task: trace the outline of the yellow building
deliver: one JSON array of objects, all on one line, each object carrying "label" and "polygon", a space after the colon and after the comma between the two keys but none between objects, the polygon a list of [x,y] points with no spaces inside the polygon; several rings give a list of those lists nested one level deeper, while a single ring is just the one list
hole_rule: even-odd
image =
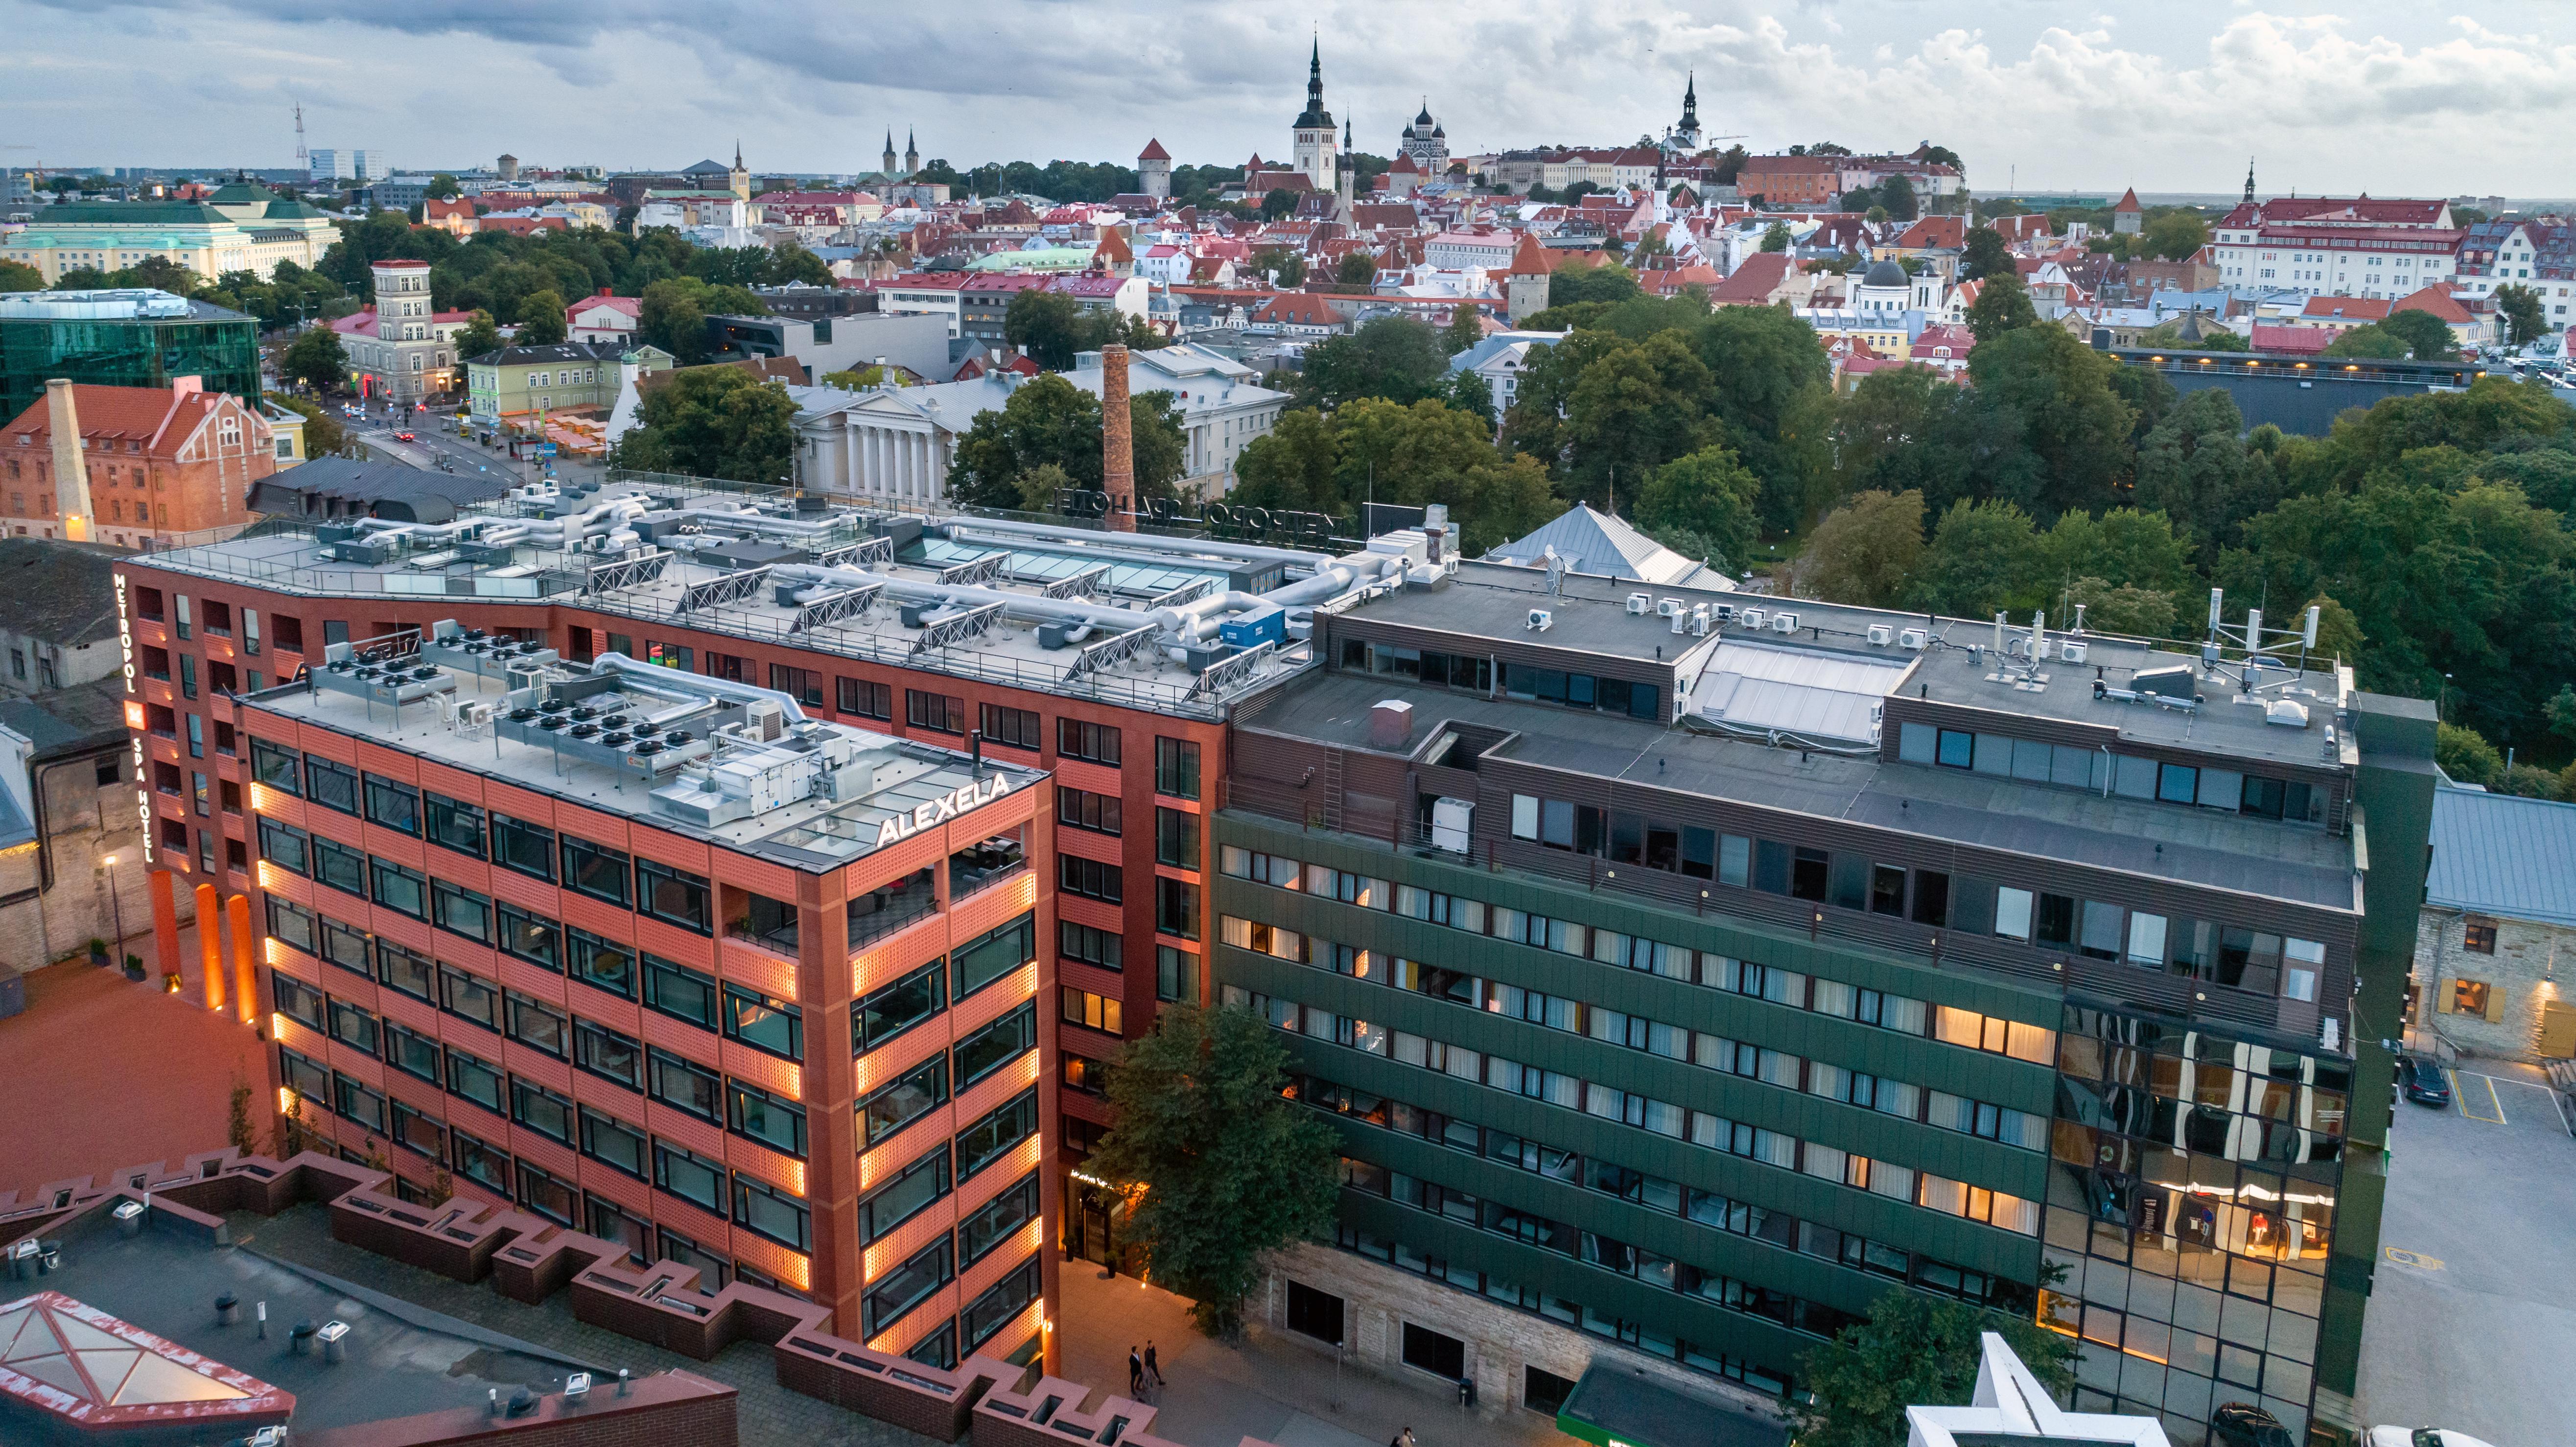
[{"label": "yellow building", "polygon": [[229,271],[249,271],[266,280],[283,260],[314,268],[340,234],[329,216],[302,202],[282,198],[255,184],[234,181],[201,202],[75,202],[41,208],[25,230],[0,240],[0,256],[37,268],[49,285],[65,273],[88,267],[111,273],[156,257],[181,265],[211,280]]}]

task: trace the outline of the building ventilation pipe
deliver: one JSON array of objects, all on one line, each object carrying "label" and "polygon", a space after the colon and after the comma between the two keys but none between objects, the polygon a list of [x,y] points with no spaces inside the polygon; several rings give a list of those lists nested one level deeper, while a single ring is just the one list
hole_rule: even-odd
[{"label": "building ventilation pipe", "polygon": [[593,664],[594,677],[602,671],[635,676],[642,689],[670,695],[698,694],[743,702],[770,701],[779,704],[790,722],[804,722],[806,717],[796,699],[789,693],[704,675],[680,674],[658,665],[640,662],[614,652],[598,655]]}]

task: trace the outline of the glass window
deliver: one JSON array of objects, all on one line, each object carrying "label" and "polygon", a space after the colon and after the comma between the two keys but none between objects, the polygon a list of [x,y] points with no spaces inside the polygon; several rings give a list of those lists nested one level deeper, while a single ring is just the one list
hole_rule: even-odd
[{"label": "glass window", "polygon": [[555,881],[555,835],[553,831],[496,812],[489,817],[493,862],[549,882]]},{"label": "glass window", "polygon": [[957,1137],[957,1170],[960,1181],[968,1180],[1036,1133],[1038,1123],[1037,1096],[1033,1088],[967,1126]]},{"label": "glass window", "polygon": [[427,881],[424,876],[385,859],[370,856],[371,897],[375,903],[417,919],[428,919]]},{"label": "glass window", "polygon": [[[535,1166],[520,1161],[518,1168],[520,1206],[566,1226],[578,1224],[577,1203],[572,1186]],[[414,356],[414,367],[418,368],[420,357]]]},{"label": "glass window", "polygon": [[2089,900],[2083,903],[2082,929],[2078,944],[2078,952],[2092,958],[2115,959],[2120,957],[2122,932],[2122,911],[2117,905]]},{"label": "glass window", "polygon": [[500,1071],[477,1057],[450,1046],[445,1050],[447,1086],[450,1092],[473,1102],[496,1114],[505,1113],[503,1098],[504,1079]]},{"label": "glass window", "polygon": [[[360,785],[357,771],[345,765],[308,754],[303,759],[307,795],[315,802],[355,816],[360,812]],[[254,765],[260,765],[259,750],[269,746],[253,741]],[[275,783],[262,768],[261,782]],[[290,783],[286,787],[287,792],[296,792]],[[291,771],[291,755],[287,755],[288,767]]]},{"label": "glass window", "polygon": [[1021,1315],[1039,1294],[1041,1278],[1038,1259],[1033,1255],[1029,1261],[983,1293],[960,1314],[959,1323],[967,1351],[972,1351]]},{"label": "glass window", "polygon": [[360,1006],[333,998],[329,1005],[330,1034],[334,1040],[370,1055],[377,1055],[379,1026],[375,1017]]},{"label": "glass window", "polygon": [[1119,729],[1113,726],[1088,723],[1069,718],[1059,718],[1057,748],[1058,755],[1116,767],[1121,763],[1121,739]]},{"label": "glass window", "polygon": [[945,1197],[951,1188],[949,1151],[943,1142],[860,1203],[859,1214],[860,1241],[863,1245],[878,1240],[929,1205]]},{"label": "glass window", "polygon": [[[273,894],[267,898],[268,933],[273,937],[309,954],[314,953],[317,945],[315,920],[311,913]],[[320,1028],[318,1016],[311,1023]]]},{"label": "glass window", "polygon": [[882,1331],[953,1278],[952,1242],[946,1235],[890,1272],[863,1297],[864,1330],[870,1337]]},{"label": "glass window", "polygon": [[421,832],[421,795],[416,788],[369,773],[365,777],[366,817],[371,823],[417,837]]},{"label": "glass window", "polygon": [[632,1000],[636,991],[635,952],[628,946],[593,935],[577,928],[568,927],[564,932],[568,947],[569,974],[588,986]]},{"label": "glass window", "polygon": [[581,1150],[584,1155],[599,1160],[640,1179],[647,1178],[647,1143],[643,1131],[584,1105],[580,1111]]},{"label": "glass window", "polygon": [[582,1068],[631,1089],[643,1089],[642,1048],[637,1040],[598,1023],[576,1017],[572,1024],[575,1062]]},{"label": "glass window", "polygon": [[398,1146],[437,1161],[445,1161],[447,1154],[443,1125],[397,1099],[391,1102],[392,1138]]},{"label": "glass window", "polygon": [[916,972],[872,992],[852,1004],[854,1054],[862,1054],[881,1045],[944,1010],[946,1002],[946,961],[936,960]]},{"label": "glass window", "polygon": [[513,1121],[565,1144],[571,1144],[574,1139],[574,1105],[570,1100],[514,1074],[510,1080]]},{"label": "glass window", "polygon": [[498,1033],[502,1027],[500,1017],[500,994],[491,984],[454,966],[442,964],[439,969],[443,1009]]},{"label": "glass window", "polygon": [[655,1099],[710,1121],[721,1123],[724,1119],[721,1078],[713,1069],[654,1047],[648,1054],[648,1092]]},{"label": "glass window", "polygon": [[807,1153],[806,1113],[800,1104],[733,1079],[727,1085],[728,1124],[733,1131],[782,1153],[802,1158]]},{"label": "glass window", "polygon": [[722,1166],[656,1137],[653,1141],[654,1166],[653,1177],[656,1186],[705,1209],[720,1213],[724,1210],[725,1171]]},{"label": "glass window", "polygon": [[1196,1005],[1200,997],[1199,955],[1171,946],[1157,945],[1157,998]]},{"label": "glass window", "polygon": [[2140,912],[2129,915],[2128,934],[2128,957],[2130,962],[2160,969],[2164,965],[2168,922],[2166,917]]},{"label": "glass window", "polygon": [[489,897],[442,880],[433,880],[432,887],[434,921],[439,927],[485,944],[493,943],[491,905]]},{"label": "glass window", "polygon": [[2193,767],[2164,763],[2159,765],[2157,796],[2161,801],[2188,804],[2196,802],[2198,795],[2199,771]]},{"label": "glass window", "polygon": [[254,781],[290,795],[303,795],[297,776],[297,754],[261,739],[253,738],[250,745]]},{"label": "glass window", "polygon": [[769,1053],[802,1061],[802,1030],[800,1007],[728,984],[723,987],[724,1034]]},{"label": "glass window", "polygon": [[509,1037],[516,1041],[560,1058],[569,1053],[569,1021],[565,1015],[534,998],[515,991],[508,991],[505,1003]]},{"label": "glass window", "polygon": [[991,931],[953,952],[954,988],[951,993],[954,1000],[963,1001],[984,986],[1036,960],[1033,913],[1026,914]]},{"label": "glass window", "polygon": [[634,868],[641,898],[638,907],[648,915],[703,935],[710,932],[709,888],[705,878],[650,859],[638,859]]},{"label": "glass window", "polygon": [[2033,897],[2030,891],[2009,887],[1999,887],[1997,891],[1995,934],[2001,937],[2027,941],[2031,938],[2031,921]]},{"label": "glass window", "polygon": [[1200,822],[1197,815],[1186,811],[1156,807],[1156,863],[1196,871],[1201,867]]},{"label": "glass window", "polygon": [[948,1098],[947,1055],[933,1055],[919,1067],[861,1100],[856,1108],[863,1151],[881,1143]]},{"label": "glass window", "polygon": [[299,875],[309,875],[308,837],[303,831],[263,817],[259,821],[260,848],[263,859]]},{"label": "glass window", "polygon": [[431,792],[424,792],[429,841],[445,848],[480,858],[484,856],[484,812],[478,807]]},{"label": "glass window", "polygon": [[[326,1028],[326,1003],[322,992],[294,976],[278,971],[271,971],[272,988],[277,1010],[319,1032]],[[280,902],[271,898],[272,910]]]},{"label": "glass window", "polygon": [[629,859],[625,853],[605,848],[568,835],[561,838],[560,845],[564,884],[582,893],[623,906],[629,905]]},{"label": "glass window", "polygon": [[507,1154],[460,1130],[451,1132],[454,1151],[454,1164],[457,1172],[484,1185],[506,1197],[510,1196],[512,1160]]},{"label": "glass window", "polygon": [[327,962],[351,971],[363,977],[372,978],[371,939],[361,931],[325,916],[320,919],[320,953]]},{"label": "glass window", "polygon": [[1011,1235],[1036,1217],[1039,1203],[1039,1182],[1034,1172],[961,1220],[958,1234],[961,1265],[970,1266],[1007,1241]]},{"label": "glass window", "polygon": [[1193,741],[1157,736],[1156,741],[1156,792],[1171,797],[1195,800],[1200,797],[1200,766],[1199,745]]},{"label": "glass window", "polygon": [[378,978],[381,983],[426,1001],[437,999],[435,968],[430,960],[382,938],[375,942]]},{"label": "glass window", "polygon": [[965,1036],[956,1047],[955,1087],[962,1091],[1003,1065],[1036,1048],[1036,1013],[1034,1000]]},{"label": "glass window", "polygon": [[1122,805],[1117,795],[1098,793],[1059,785],[1057,792],[1057,821],[1067,826],[1113,835],[1122,833]]},{"label": "glass window", "polygon": [[1200,890],[1197,885],[1181,880],[1158,876],[1155,880],[1155,927],[1159,932],[1179,938],[1195,940],[1200,936]]},{"label": "glass window", "polygon": [[366,896],[366,855],[320,836],[312,836],[311,841],[315,878],[320,882],[361,898]]},{"label": "glass window", "polygon": [[497,905],[500,932],[499,945],[506,953],[557,972],[562,970],[561,928],[553,921],[536,915],[505,901]]},{"label": "glass window", "polygon": [[646,1003],[659,1010],[710,1030],[718,1029],[717,983],[713,977],[646,953],[643,957]]}]

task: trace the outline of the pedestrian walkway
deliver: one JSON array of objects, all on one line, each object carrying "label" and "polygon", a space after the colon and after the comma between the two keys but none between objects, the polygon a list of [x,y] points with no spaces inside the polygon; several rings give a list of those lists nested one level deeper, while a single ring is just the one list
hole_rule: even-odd
[{"label": "pedestrian walkway", "polygon": [[1222,1344],[1201,1336],[1189,1325],[1187,1300],[1123,1275],[1104,1281],[1088,1261],[1068,1260],[1062,1270],[1061,1376],[1109,1394],[1126,1395],[1128,1348],[1156,1344],[1165,1384],[1142,1395],[1160,1410],[1152,1432],[1190,1447],[1231,1447],[1247,1435],[1284,1447],[1381,1447],[1410,1425],[1420,1447],[1543,1447],[1570,1442],[1549,1417],[1521,1409],[1472,1414],[1459,1408],[1452,1388],[1425,1377],[1419,1386],[1336,1364],[1332,1352],[1256,1327],[1241,1344]]},{"label": "pedestrian walkway", "polygon": [[231,1093],[236,1080],[253,1086],[251,1113],[263,1149],[274,1108],[263,1041],[233,1015],[208,1012],[198,979],[195,926],[180,929],[187,984],[181,995],[163,992],[150,934],[131,937],[114,957],[130,951],[146,959],[147,980],[134,983],[115,964],[101,969],[82,959],[27,973],[27,1010],[0,1022],[0,1081],[5,1083],[11,1107],[0,1118],[0,1189],[26,1189],[44,1181],[89,1175],[226,1146]]}]

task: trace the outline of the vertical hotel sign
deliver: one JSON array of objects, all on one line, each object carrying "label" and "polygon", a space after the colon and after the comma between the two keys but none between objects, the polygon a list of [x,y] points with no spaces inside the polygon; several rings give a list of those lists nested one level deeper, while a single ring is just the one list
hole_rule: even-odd
[{"label": "vertical hotel sign", "polygon": [[114,590],[118,622],[124,690],[129,697],[126,706],[132,766],[136,785],[142,856],[147,869],[156,859],[156,845],[144,742],[144,721],[140,705],[133,696],[138,693],[136,664],[127,575],[120,571],[114,574]]}]

